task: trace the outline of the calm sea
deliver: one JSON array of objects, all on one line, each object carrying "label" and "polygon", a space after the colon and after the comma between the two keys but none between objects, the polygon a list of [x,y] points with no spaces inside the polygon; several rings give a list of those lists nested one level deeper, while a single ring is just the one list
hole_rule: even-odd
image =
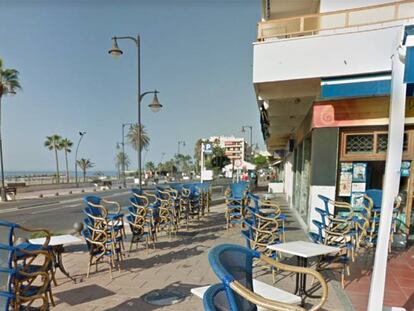
[{"label": "calm sea", "polygon": [[[55,174],[57,172],[53,171],[5,171],[5,177],[23,177],[32,176],[30,177],[39,176],[51,176]],[[110,176],[117,176],[118,173],[115,171],[87,171],[87,176],[95,176],[99,175]],[[75,171],[69,171],[70,175],[73,176],[75,175]],[[78,169],[78,176],[82,176],[82,171]],[[60,171],[61,176],[66,174],[66,172],[64,171]]]}]

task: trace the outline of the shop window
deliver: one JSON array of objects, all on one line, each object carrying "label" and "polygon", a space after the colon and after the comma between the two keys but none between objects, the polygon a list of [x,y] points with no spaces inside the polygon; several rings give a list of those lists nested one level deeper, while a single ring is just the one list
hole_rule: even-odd
[{"label": "shop window", "polygon": [[[388,134],[378,134],[377,137],[377,152],[386,152],[388,143]],[[403,147],[403,151],[407,151],[408,149],[408,135],[406,132],[404,135]]]},{"label": "shop window", "polygon": [[356,135],[347,135],[346,138],[346,153],[366,153],[373,152],[374,146],[374,135],[369,135],[371,134],[365,135],[358,134]]},{"label": "shop window", "polygon": [[[388,133],[384,130],[376,130],[358,131],[358,132],[350,130],[351,131],[343,131],[341,135],[340,157],[341,161],[385,161],[388,142]],[[405,130],[403,144],[403,160],[410,160],[414,158],[414,129]]]}]

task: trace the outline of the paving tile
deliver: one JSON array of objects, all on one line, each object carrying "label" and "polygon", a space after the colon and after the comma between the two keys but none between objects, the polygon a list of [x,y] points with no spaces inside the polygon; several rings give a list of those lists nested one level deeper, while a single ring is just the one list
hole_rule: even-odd
[{"label": "paving tile", "polygon": [[[183,226],[175,238],[170,239],[164,235],[160,237],[156,245],[156,249],[146,252],[140,244],[138,251],[126,252],[126,257],[121,266],[123,270],[113,272],[114,279],[110,280],[106,264],[100,264],[98,273],[92,268],[93,273],[87,280],[85,274],[89,255],[85,252],[68,253],[64,255],[64,260],[71,274],[83,279],[83,282],[75,284],[67,280],[63,275],[58,274],[59,285],[54,290],[58,305],[53,310],[137,310],[143,311],[152,310],[168,311],[173,310],[202,310],[202,301],[190,293],[191,288],[218,282],[208,263],[208,251],[212,246],[223,243],[233,243],[246,245],[241,236],[239,226],[226,231],[224,217],[224,205],[213,206],[210,216],[199,223],[189,226],[188,232]],[[183,293],[186,298],[178,304],[164,307],[148,305],[143,299],[144,295],[154,290],[175,289]],[[341,289],[337,279],[324,273],[325,278],[329,279],[329,297],[323,310],[349,310],[343,300],[347,295]],[[295,229],[288,231],[287,241],[306,240],[307,236],[300,228],[300,226],[288,210],[284,209],[285,213],[289,215],[289,226]],[[278,273],[278,280],[276,286],[290,291],[294,289],[295,275],[287,273]],[[257,266],[254,274],[262,281],[272,284],[272,276],[269,268]],[[296,264],[295,259],[286,257],[285,260],[292,264]],[[285,200],[281,197],[277,199],[286,206]],[[124,247],[129,249],[129,238]],[[316,300],[309,300],[311,305]]]}]

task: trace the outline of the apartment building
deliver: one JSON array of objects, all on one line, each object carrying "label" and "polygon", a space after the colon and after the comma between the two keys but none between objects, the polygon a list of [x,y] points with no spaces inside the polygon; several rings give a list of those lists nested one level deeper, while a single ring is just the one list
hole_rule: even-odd
[{"label": "apartment building", "polygon": [[[283,155],[284,181],[284,190],[294,210],[299,214],[303,226],[313,231],[312,220],[320,218],[313,208],[322,206],[318,193],[333,199],[355,203],[366,189],[382,189],[383,185],[388,141],[388,130],[391,94],[397,90],[404,91],[405,113],[404,136],[399,191],[404,194],[404,210],[406,222],[410,227],[414,186],[414,128],[413,69],[414,53],[412,35],[414,31],[414,1],[358,0],[304,0],[300,1],[262,0],[262,19],[257,26],[257,40],[253,45],[253,83],[257,98],[263,136],[269,152]],[[404,84],[393,84],[393,64],[400,63],[404,71]]]}]

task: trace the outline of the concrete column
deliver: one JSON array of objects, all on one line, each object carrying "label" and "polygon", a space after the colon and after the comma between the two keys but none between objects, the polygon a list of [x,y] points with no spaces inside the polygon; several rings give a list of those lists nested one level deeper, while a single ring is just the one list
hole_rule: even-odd
[{"label": "concrete column", "polygon": [[312,130],[311,164],[311,178],[309,196],[309,210],[308,225],[309,231],[317,232],[317,228],[312,224],[312,220],[315,219],[321,221],[320,216],[315,210],[315,207],[324,208],[323,203],[318,197],[319,194],[323,195],[332,199],[335,199],[338,158],[339,130],[338,128],[321,128]]},{"label": "concrete column", "polygon": [[392,212],[395,198],[398,193],[400,181],[400,172],[402,157],[404,129],[405,108],[406,94],[406,86],[403,82],[405,65],[401,60],[399,56],[398,49],[396,49],[392,57],[392,75],[389,117],[388,142],[382,201],[381,210],[381,215],[375,257],[374,268],[371,281],[368,308],[369,311],[374,311],[383,310],[384,293],[387,265],[388,251],[392,218]]}]

